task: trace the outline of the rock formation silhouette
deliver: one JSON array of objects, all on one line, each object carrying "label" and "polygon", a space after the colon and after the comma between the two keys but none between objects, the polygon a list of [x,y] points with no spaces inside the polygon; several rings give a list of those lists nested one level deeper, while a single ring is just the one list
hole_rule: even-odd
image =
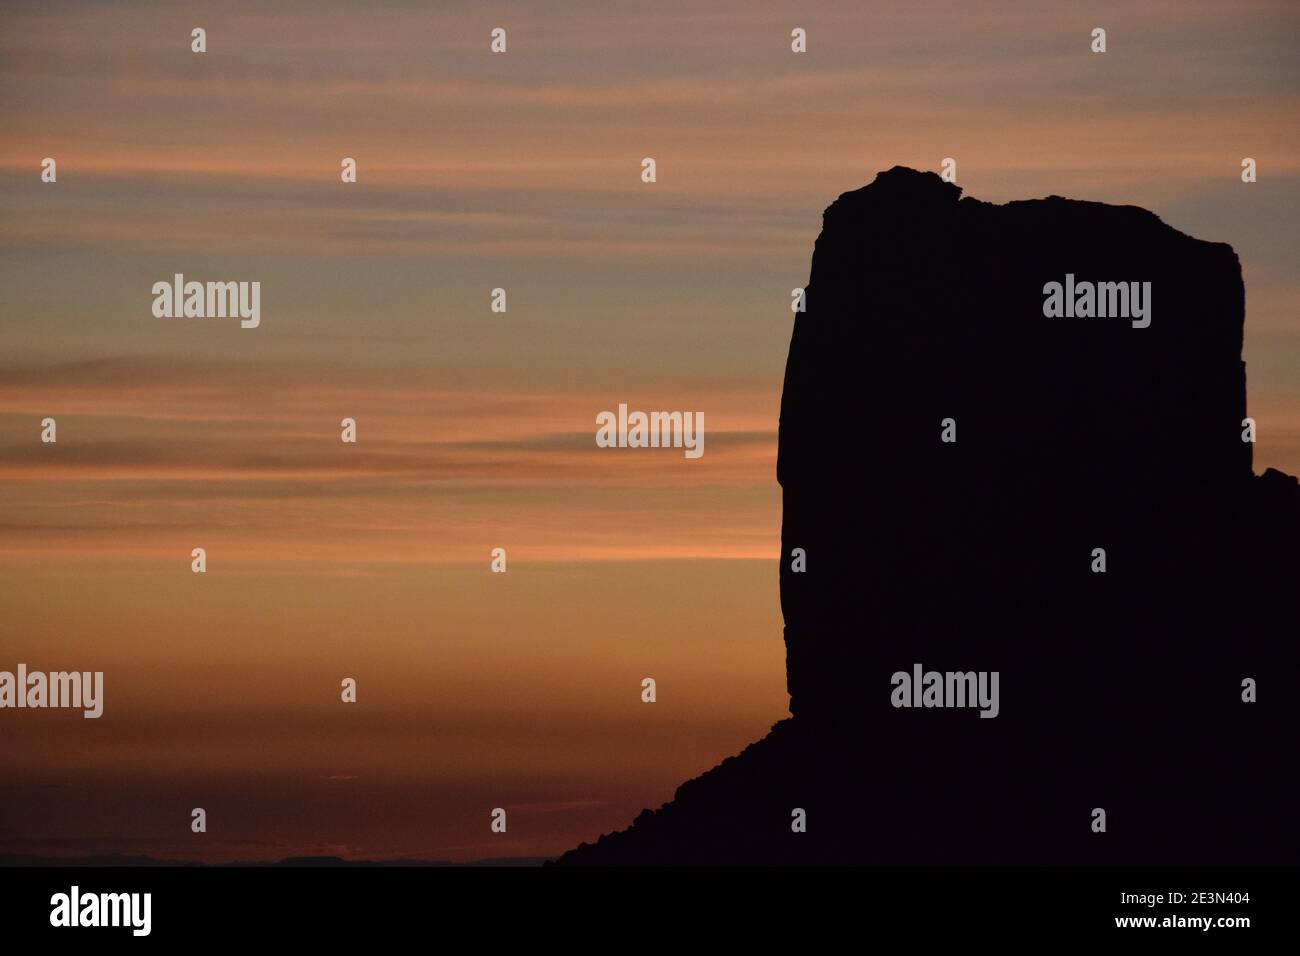
[{"label": "rock formation silhouette", "polygon": [[[1300,584],[1300,484],[1276,470],[1252,473],[1242,346],[1245,301],[1240,265],[1231,247],[1184,236],[1144,209],[1052,198],[995,205],[967,198],[935,174],[895,167],[826,209],[802,312],[795,319],[781,406],[778,475],[783,491],[781,591],[792,716],[742,753],[679,788],[672,803],[640,815],[630,828],[569,851],[558,863],[1255,863],[1300,861],[1300,785],[1297,780],[1297,589]],[[999,672],[999,716],[984,720],[976,709],[895,707],[891,674],[925,670]],[[1151,282],[1150,325],[1141,329],[1124,317],[1046,317],[1043,288],[1069,274],[1081,282]],[[806,833],[791,830],[796,807],[806,812]],[[806,571],[792,569],[795,548],[806,551]],[[1105,832],[1094,831],[1096,808],[1105,810]],[[1256,701],[1243,700],[1247,680],[1255,682]]]}]

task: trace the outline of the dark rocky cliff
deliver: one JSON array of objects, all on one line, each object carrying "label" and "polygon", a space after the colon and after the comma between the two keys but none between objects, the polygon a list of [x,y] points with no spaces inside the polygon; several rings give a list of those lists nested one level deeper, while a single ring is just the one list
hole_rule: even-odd
[{"label": "dark rocky cliff", "polygon": [[[792,717],[743,753],[680,788],[674,801],[623,831],[567,853],[561,863],[1300,861],[1300,825],[1296,821],[1297,583],[1300,579],[1300,486],[1275,470],[1256,478],[1241,424],[1247,413],[1243,346],[1244,292],[1239,263],[1230,246],[1188,238],[1143,209],[1051,198],[996,206],[967,198],[937,176],[897,167],[828,207],[815,249],[805,312],[796,317],[782,400],[778,477],[783,489],[781,589]],[[999,716],[981,720],[976,709],[898,708],[891,704],[891,675],[920,663],[926,670],[999,672]],[[1122,317],[1045,317],[1044,286],[1071,274],[1077,282],[1150,282],[1150,326]],[[793,808],[807,811],[807,833],[790,832]],[[1106,809],[1106,833],[1092,832],[1092,810]],[[1258,702],[1242,702],[1245,678],[1258,684]],[[795,548],[806,551],[806,571],[791,568]],[[944,419],[953,419],[956,441],[941,441]],[[1105,549],[1106,572],[1094,572],[1096,548]]]}]

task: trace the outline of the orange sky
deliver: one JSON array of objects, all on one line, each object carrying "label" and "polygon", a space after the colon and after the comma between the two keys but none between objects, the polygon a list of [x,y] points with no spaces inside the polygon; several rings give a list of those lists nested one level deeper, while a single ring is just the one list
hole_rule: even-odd
[{"label": "orange sky", "polygon": [[[1249,403],[1261,429],[1255,464],[1300,472],[1300,279],[1297,275],[1297,8],[1284,3],[1037,4],[750,2],[695,4],[168,3],[12,5],[0,41],[0,629],[0,668],[104,670],[106,716],[94,722],[66,712],[0,712],[0,853],[132,852],[196,860],[267,859],[310,853],[458,860],[557,853],[669,798],[675,786],[759,737],[786,709],[776,562],[781,515],[773,466],[791,287],[803,285],[824,206],[896,163],[934,170],[951,155],[967,195],[998,202],[1053,194],[1149,207],[1177,229],[1234,245],[1246,269]],[[595,413],[619,406],[705,412],[706,455],[595,447]],[[192,279],[261,281],[263,324],[153,318],[151,284],[179,272]],[[508,54],[487,52],[491,27],[509,29]],[[193,806],[209,809],[209,833],[188,832]],[[358,704],[338,701],[341,677],[358,678]],[[789,53],[791,27],[808,29],[809,53]],[[1107,54],[1088,53],[1090,30],[1108,28]],[[1239,182],[1241,157],[1258,160],[1259,183]],[[339,442],[341,418],[358,420],[359,444]],[[58,418],[58,444],[38,441],[44,416]],[[488,573],[493,547],[507,548],[509,572]],[[487,829],[494,806],[510,812],[506,835]],[[358,159],[358,183],[338,181],[343,156]],[[508,289],[508,313],[488,312],[492,288]],[[192,27],[208,29],[208,53],[189,52]],[[190,573],[191,548],[207,548],[209,572]],[[640,183],[642,157],[657,158],[658,183]],[[657,678],[659,701],[640,703],[642,677]],[[43,157],[58,160],[58,183],[39,181]]]}]

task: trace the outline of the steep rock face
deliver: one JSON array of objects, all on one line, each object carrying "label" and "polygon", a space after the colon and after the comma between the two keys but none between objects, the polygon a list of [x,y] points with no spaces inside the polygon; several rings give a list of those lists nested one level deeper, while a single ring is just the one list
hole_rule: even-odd
[{"label": "steep rock face", "polygon": [[[1133,614],[1170,612],[1151,587],[1152,568],[1217,530],[1207,515],[1215,498],[1238,493],[1251,476],[1250,444],[1241,441],[1246,391],[1241,353],[1244,300],[1239,264],[1230,247],[1184,237],[1144,210],[1053,198],[998,206],[967,199],[937,176],[896,167],[828,208],[814,254],[807,312],[796,319],[783,394],[778,472],[784,495],[782,590],[793,714],[863,709],[857,685],[917,661],[1003,669],[1003,680],[1029,679],[1050,662],[1109,658],[1140,625]],[[1125,317],[1044,317],[1044,285],[1077,281],[1150,282],[1150,326],[1138,329]],[[810,571],[795,574],[787,557],[795,546],[807,550]],[[1108,575],[1091,574],[1092,549],[1107,550]],[[953,419],[956,442],[941,442],[942,420]]]},{"label": "steep rock face", "polygon": [[[1244,293],[1239,262],[1229,246],[1188,238],[1141,209],[1051,198],[999,206],[968,199],[935,175],[896,167],[829,206],[815,250],[805,312],[796,317],[782,400],[778,477],[783,489],[781,591],[792,715],[767,738],[680,789],[673,803],[639,818],[631,829],[570,852],[561,862],[1293,861],[1300,857],[1294,774],[1297,693],[1296,590],[1300,577],[1300,487],[1281,472],[1252,475],[1243,362]],[[897,707],[892,674],[924,670],[998,673],[998,716],[980,719],[978,708]],[[1045,316],[1045,287],[1073,283],[1139,283],[1145,315]],[[795,807],[808,813],[807,833],[790,832]],[[1106,810],[1107,832],[1092,832],[1093,809]],[[1258,682],[1258,702],[1241,700],[1245,679]],[[794,548],[806,554],[806,569],[794,570]]]}]

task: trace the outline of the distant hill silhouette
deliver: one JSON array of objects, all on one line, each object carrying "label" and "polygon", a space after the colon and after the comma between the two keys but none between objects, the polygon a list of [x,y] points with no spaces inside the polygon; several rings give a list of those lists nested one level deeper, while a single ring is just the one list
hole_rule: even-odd
[{"label": "distant hill silhouette", "polygon": [[219,864],[210,864],[196,861],[164,859],[143,855],[101,854],[72,857],[54,857],[24,854],[0,854],[0,868],[7,867],[107,868],[112,867],[188,867],[211,868],[244,867],[464,867],[521,867],[540,866],[549,860],[541,857],[491,858],[461,863],[443,860],[399,859],[376,860],[350,859],[334,856],[289,857],[276,861],[241,861]]},{"label": "distant hill silhouette", "polygon": [[[995,205],[966,198],[936,175],[897,167],[830,205],[814,251],[805,312],[796,316],[782,399],[778,477],[783,489],[781,591],[792,715],[761,741],[679,788],[672,803],[640,815],[630,828],[568,852],[557,863],[1040,862],[1258,863],[1300,861],[1300,793],[1295,764],[1299,696],[1300,484],[1275,469],[1254,476],[1250,443],[1241,440],[1246,408],[1242,269],[1231,247],[1185,236],[1143,209],[1053,198]],[[918,664],[937,671],[999,671],[1000,715],[982,720],[975,709],[893,707],[891,675]],[[1081,282],[1151,282],[1151,324],[1139,329],[1126,318],[1045,317],[1044,286],[1070,274]],[[807,833],[791,832],[793,809],[807,811]],[[1106,811],[1106,833],[1092,832],[1093,808]],[[954,419],[956,442],[941,442],[941,421]],[[1257,681],[1258,702],[1242,702],[1246,678]],[[1095,548],[1105,549],[1106,573],[1093,573]],[[791,569],[795,548],[806,551],[806,571]]]}]

